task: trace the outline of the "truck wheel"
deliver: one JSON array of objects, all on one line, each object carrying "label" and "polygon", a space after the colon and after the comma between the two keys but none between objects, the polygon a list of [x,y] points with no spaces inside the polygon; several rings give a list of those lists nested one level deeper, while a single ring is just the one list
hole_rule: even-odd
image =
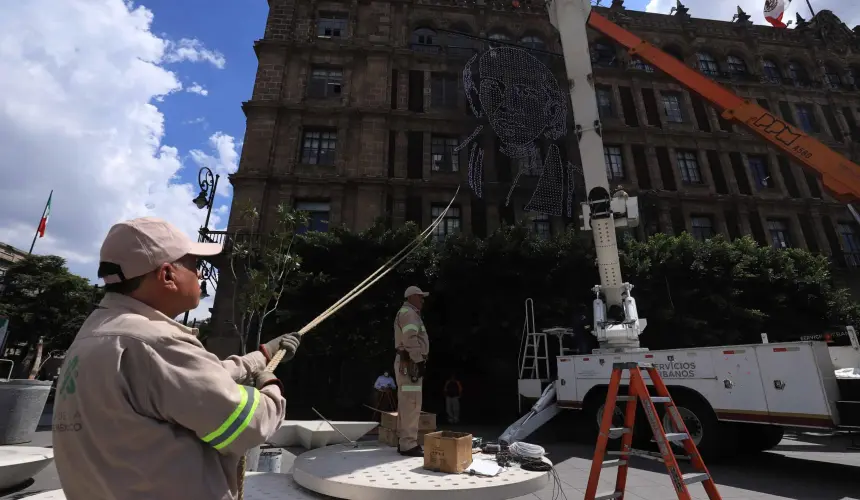
[{"label": "truck wheel", "polygon": [[780,443],[784,436],[785,429],[780,426],[761,424],[739,424],[740,448],[742,452],[753,454],[773,449]]},{"label": "truck wheel", "polygon": [[[594,438],[598,435],[605,409],[606,391],[604,390],[590,395],[587,397],[583,407],[584,417],[593,430]],[[623,413],[623,409],[616,404],[613,414],[612,427],[623,427],[624,418]],[[622,434],[611,432],[609,436],[610,441],[615,440],[620,438]]]},{"label": "truck wheel", "polygon": [[[719,421],[710,405],[693,395],[681,394],[672,397],[676,407],[701,456],[706,459],[722,458],[731,455],[736,450],[737,438],[736,431],[734,426]],[[662,422],[665,432],[680,432],[674,425],[667,412],[664,412]],[[676,448],[683,449],[682,443],[677,443]]]}]

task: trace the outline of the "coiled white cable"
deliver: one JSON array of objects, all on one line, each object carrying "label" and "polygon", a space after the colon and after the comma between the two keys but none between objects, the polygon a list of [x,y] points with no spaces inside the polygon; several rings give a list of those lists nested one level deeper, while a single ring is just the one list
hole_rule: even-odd
[{"label": "coiled white cable", "polygon": [[509,450],[512,455],[528,459],[541,460],[546,453],[544,448],[538,445],[522,442],[515,442],[509,446]]}]

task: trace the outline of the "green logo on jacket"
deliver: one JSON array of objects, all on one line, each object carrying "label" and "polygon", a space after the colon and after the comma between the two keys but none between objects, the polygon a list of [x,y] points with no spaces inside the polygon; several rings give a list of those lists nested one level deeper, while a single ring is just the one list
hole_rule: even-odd
[{"label": "green logo on jacket", "polygon": [[69,395],[73,395],[76,391],[76,378],[78,374],[77,365],[78,367],[78,357],[76,356],[71,359],[68,365],[64,371],[63,377],[60,386],[60,395],[64,398]]}]

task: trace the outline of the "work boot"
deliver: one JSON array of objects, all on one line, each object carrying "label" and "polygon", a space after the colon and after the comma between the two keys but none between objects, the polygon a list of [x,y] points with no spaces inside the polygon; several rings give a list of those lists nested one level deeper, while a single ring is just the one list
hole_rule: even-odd
[{"label": "work boot", "polygon": [[423,449],[419,445],[405,451],[398,449],[400,455],[410,457],[423,457],[424,455]]}]

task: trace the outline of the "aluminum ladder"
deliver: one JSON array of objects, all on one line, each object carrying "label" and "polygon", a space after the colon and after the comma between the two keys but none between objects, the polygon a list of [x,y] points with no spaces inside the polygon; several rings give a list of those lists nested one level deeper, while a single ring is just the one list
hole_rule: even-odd
[{"label": "aluminum ladder", "polygon": [[533,301],[530,297],[525,302],[525,319],[522,334],[519,373],[519,379],[538,379],[549,382],[550,372],[548,341],[546,333],[536,332]]},{"label": "aluminum ladder", "polygon": [[[656,368],[651,363],[624,362],[614,363],[605,406],[584,500],[597,500],[624,499],[629,459],[633,456],[655,458],[665,464],[679,500],[693,500],[686,486],[698,483],[702,484],[710,500],[722,500],[720,495],[671,397]],[[656,458],[650,452],[631,449],[637,404],[637,399],[641,403],[660,451]],[[605,493],[597,493],[600,473],[603,468],[617,468],[615,490]],[[671,443],[682,443],[696,471],[691,473],[683,474],[672,449]],[[623,432],[620,452],[609,452],[618,459],[604,461],[610,431]],[[673,423],[674,429],[681,432],[666,433],[658,416],[655,403],[663,404]],[[626,401],[623,428],[612,428],[612,418],[617,401]],[[624,370],[629,370],[629,388],[627,396],[619,396],[618,392]],[[643,369],[647,373],[657,393],[656,397],[651,397],[642,373]]]}]

